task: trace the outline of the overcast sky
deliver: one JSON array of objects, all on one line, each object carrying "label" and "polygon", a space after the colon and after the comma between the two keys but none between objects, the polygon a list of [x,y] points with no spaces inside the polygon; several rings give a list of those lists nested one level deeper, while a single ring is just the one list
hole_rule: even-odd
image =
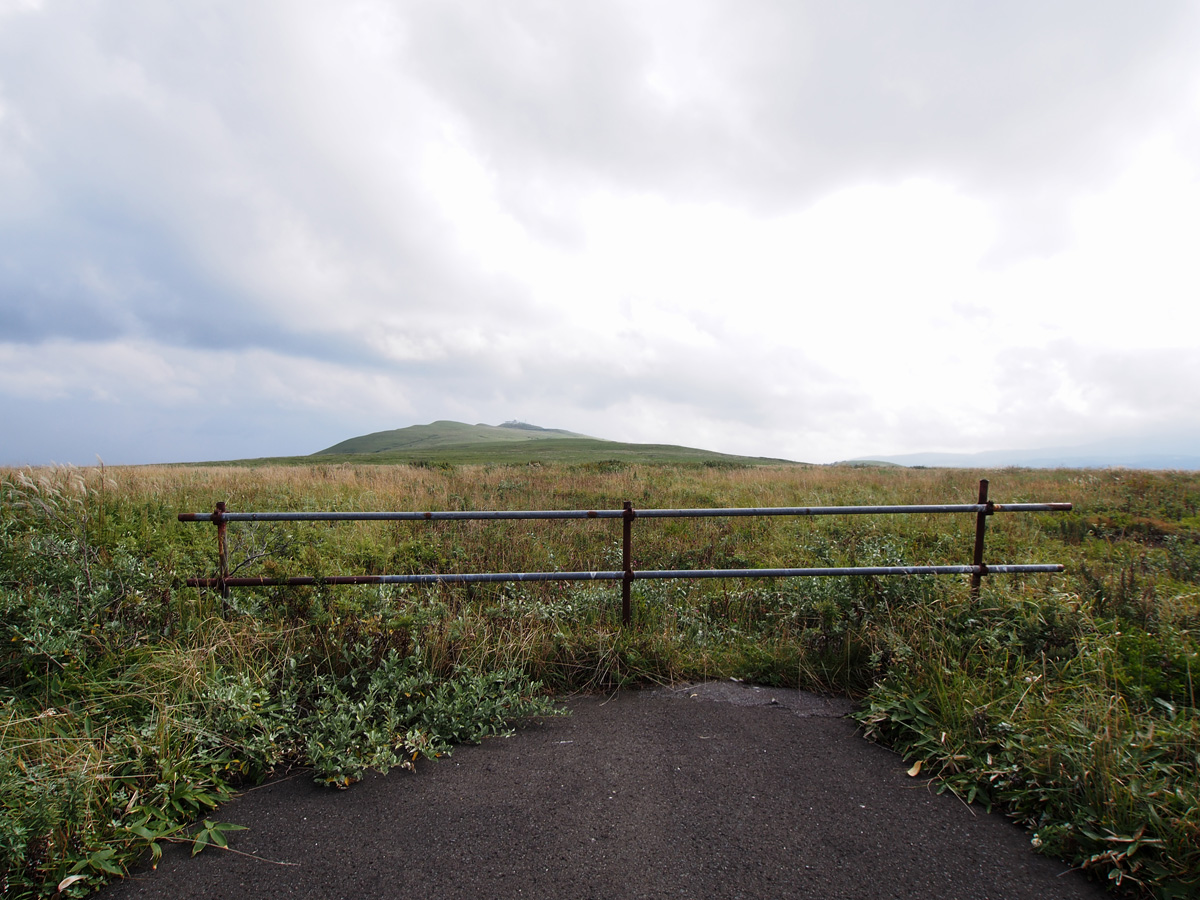
[{"label": "overcast sky", "polygon": [[674,0],[499,2],[339,2],[0,0],[0,463],[132,463],[308,454],[354,435],[443,419],[496,424],[511,418],[622,441],[671,443],[814,462],[893,453],[1064,446],[1117,437],[1195,453],[1200,424],[1200,4],[1185,2]]}]

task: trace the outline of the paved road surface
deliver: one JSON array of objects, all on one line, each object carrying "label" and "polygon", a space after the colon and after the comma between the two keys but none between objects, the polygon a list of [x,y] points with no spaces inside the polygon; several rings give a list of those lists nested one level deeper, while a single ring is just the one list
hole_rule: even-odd
[{"label": "paved road surface", "polygon": [[1033,854],[1026,834],[1002,817],[970,809],[951,795],[936,795],[924,779],[909,778],[900,757],[859,737],[844,702],[792,691],[719,683],[685,688],[572,699],[569,715],[526,726],[513,737],[457,749],[451,758],[419,763],[417,772],[371,776],[344,792],[318,787],[304,774],[252,790],[221,809],[219,817],[251,828],[232,835],[231,846],[261,859],[209,850],[194,858],[174,847],[158,867],[102,891],[101,900],[209,898],[473,898],[597,898],[998,898],[1099,898],[1105,891],[1060,864]]}]

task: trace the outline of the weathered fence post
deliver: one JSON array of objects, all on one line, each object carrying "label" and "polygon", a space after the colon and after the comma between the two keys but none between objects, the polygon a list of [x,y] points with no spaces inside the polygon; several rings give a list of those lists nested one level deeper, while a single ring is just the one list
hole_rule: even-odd
[{"label": "weathered fence post", "polygon": [[216,526],[217,532],[219,566],[218,577],[218,584],[222,600],[222,612],[224,618],[228,616],[228,600],[230,592],[226,581],[229,575],[229,561],[227,541],[227,524],[225,520],[226,504],[223,500],[216,504],[212,520]]},{"label": "weathered fence post", "polygon": [[986,506],[985,510],[980,510],[977,514],[973,561],[973,565],[979,567],[980,571],[972,574],[970,594],[973,599],[979,596],[982,576],[986,573],[986,567],[983,562],[987,517],[994,513],[993,504],[988,498],[989,480],[981,479],[979,483],[978,503]]},{"label": "weathered fence post", "polygon": [[628,626],[631,622],[631,585],[633,580],[632,557],[632,524],[635,517],[631,501],[623,501],[623,566],[622,589],[622,626]]}]

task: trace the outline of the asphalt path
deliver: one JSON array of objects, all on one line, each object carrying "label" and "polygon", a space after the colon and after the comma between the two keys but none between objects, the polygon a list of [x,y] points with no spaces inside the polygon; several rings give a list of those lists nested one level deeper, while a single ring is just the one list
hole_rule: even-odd
[{"label": "asphalt path", "polygon": [[784,689],[754,688],[728,682],[570,699],[570,715],[529,723],[512,737],[456,749],[450,758],[418,762],[416,773],[373,774],[344,792],[317,786],[307,772],[257,787],[225,805],[217,817],[249,828],[231,835],[232,853],[211,848],[192,858],[184,847],[171,847],[158,865],[101,891],[102,900],[133,898],[446,898],[825,898],[1100,898],[1108,895],[1081,874],[1032,852],[1028,835],[1002,816],[987,813],[908,775],[900,757],[861,738],[844,702]]}]

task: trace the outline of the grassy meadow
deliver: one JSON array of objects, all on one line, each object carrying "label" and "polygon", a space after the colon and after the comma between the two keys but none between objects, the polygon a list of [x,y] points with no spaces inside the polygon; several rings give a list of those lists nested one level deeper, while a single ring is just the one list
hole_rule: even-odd
[{"label": "grassy meadow", "polygon": [[[5,897],[82,896],[175,841],[199,850],[228,841],[218,806],[240,787],[298,766],[332,787],[346,787],[370,768],[395,768],[514,727],[524,716],[552,714],[561,694],[705,678],[734,678],[852,695],[865,736],[896,748],[918,772],[967,801],[1006,811],[1028,829],[1033,847],[1082,867],[1122,895],[1200,897],[1200,473],[640,464],[614,461],[534,464],[365,465],[341,461],[307,465],[0,470],[0,885]],[[628,499],[636,508],[974,503],[980,477],[989,477],[995,502],[1070,501],[1072,513],[997,514],[988,521],[987,562],[1067,564],[1064,575],[989,576],[975,599],[965,578],[847,578],[633,583],[633,625],[620,628],[620,583],[234,589],[230,597],[182,586],[186,577],[217,574],[215,528],[175,521],[178,512],[277,510],[615,509]],[[230,564],[237,576],[620,569],[620,521],[229,524]],[[634,568],[716,568],[969,563],[974,516],[973,515],[639,520],[634,525]]]}]

